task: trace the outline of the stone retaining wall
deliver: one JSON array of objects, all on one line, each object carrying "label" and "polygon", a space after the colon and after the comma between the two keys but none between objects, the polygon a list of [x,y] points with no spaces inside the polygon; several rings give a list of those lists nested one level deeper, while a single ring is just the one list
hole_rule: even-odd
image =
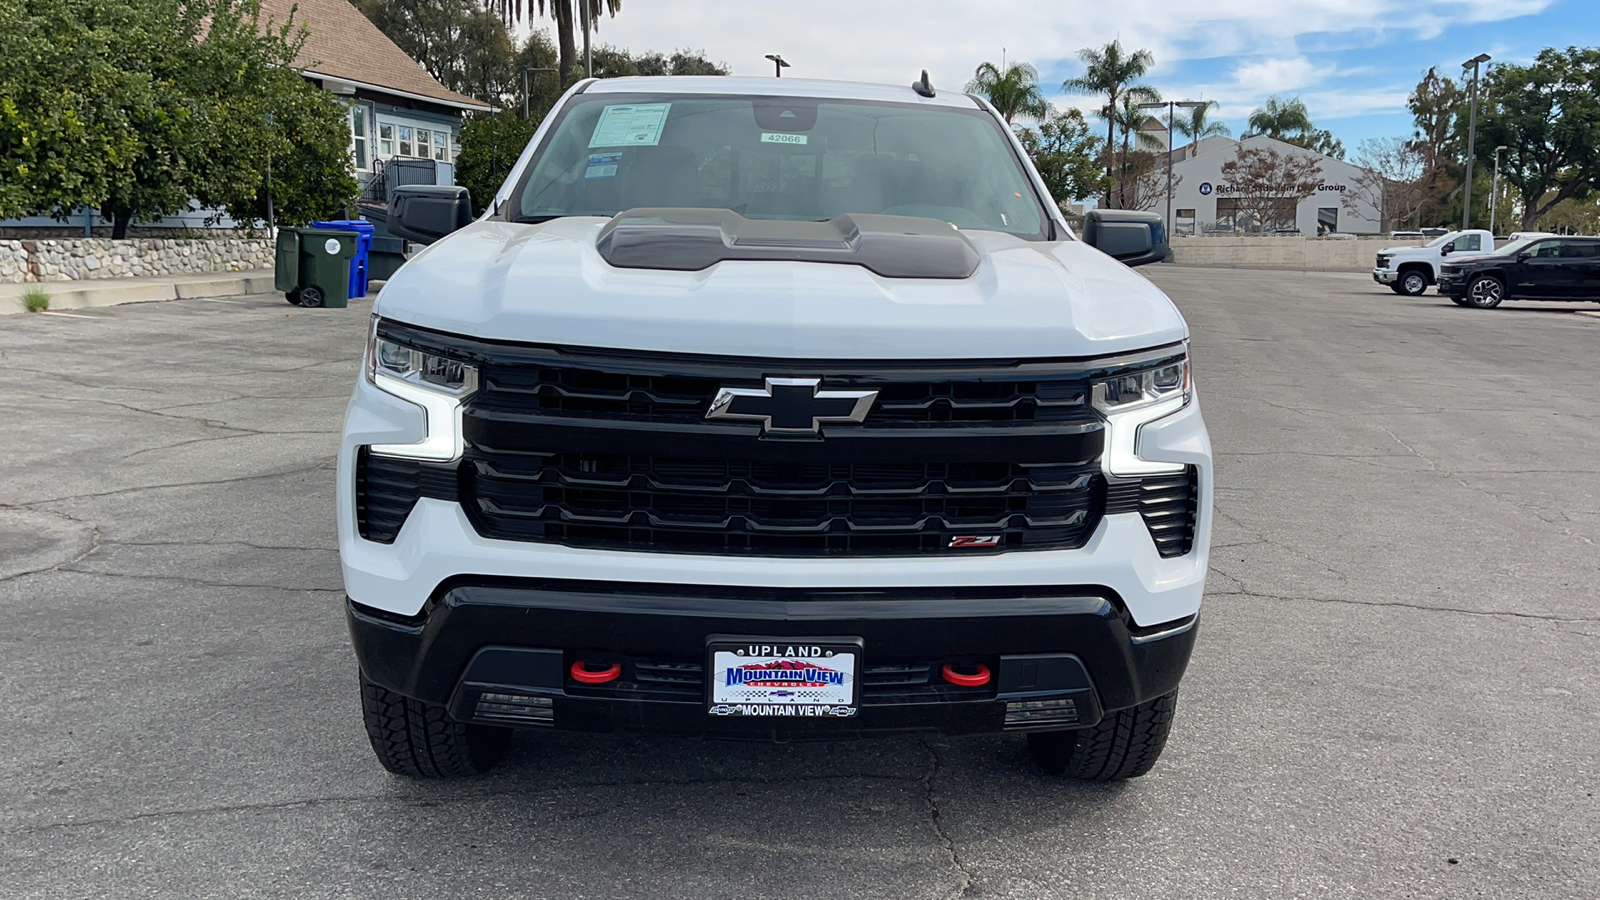
[{"label": "stone retaining wall", "polygon": [[1310,271],[1371,271],[1378,251],[1388,247],[1421,245],[1425,241],[1383,238],[1341,239],[1284,236],[1280,237],[1176,237],[1170,241],[1176,263],[1187,265],[1250,268],[1268,268]]},{"label": "stone retaining wall", "polygon": [[124,240],[82,239],[0,240],[0,283],[48,282],[129,277],[148,277],[175,274],[241,271],[273,267],[274,243],[266,238],[180,239],[142,238]]}]

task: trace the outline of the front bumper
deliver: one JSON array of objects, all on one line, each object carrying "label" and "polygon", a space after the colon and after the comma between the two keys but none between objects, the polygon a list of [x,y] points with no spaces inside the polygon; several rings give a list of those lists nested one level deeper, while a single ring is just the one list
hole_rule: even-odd
[{"label": "front bumper", "polygon": [[1452,297],[1460,297],[1465,296],[1467,289],[1467,283],[1464,276],[1441,273],[1437,282],[1437,289],[1440,294]]},{"label": "front bumper", "polygon": [[[941,589],[890,591],[798,591],[713,588],[669,588],[613,583],[499,579],[463,580],[441,591],[422,616],[401,618],[350,602],[346,613],[361,669],[371,681],[408,696],[447,707],[456,720],[518,726],[542,725],[582,731],[635,731],[763,740],[825,739],[913,731],[972,733],[1090,726],[1106,712],[1127,708],[1176,690],[1192,650],[1198,620],[1193,616],[1157,629],[1134,628],[1115,594],[1091,588]],[[863,639],[861,706],[850,718],[729,719],[707,713],[703,651],[712,633],[786,638],[846,635]],[[995,676],[984,686],[957,686],[940,678],[946,661],[985,664]],[[579,660],[621,665],[622,676],[604,685],[578,683],[569,670]],[[1017,715],[1018,704],[1052,700],[1058,715],[1046,721]]]},{"label": "front bumper", "polygon": [[1399,276],[1398,272],[1389,270],[1373,268],[1372,272],[1372,276],[1375,282],[1385,285],[1391,285],[1396,282]]}]

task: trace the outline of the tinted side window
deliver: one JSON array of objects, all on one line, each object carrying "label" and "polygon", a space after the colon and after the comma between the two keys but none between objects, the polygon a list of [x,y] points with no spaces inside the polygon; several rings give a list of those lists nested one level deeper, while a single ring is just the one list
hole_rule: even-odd
[{"label": "tinted side window", "polygon": [[1561,246],[1561,258],[1573,258],[1592,259],[1600,256],[1600,242],[1588,241],[1562,241]]},{"label": "tinted side window", "polygon": [[1556,241],[1543,241],[1529,247],[1525,252],[1529,256],[1535,258],[1557,258],[1560,254],[1560,242]]}]

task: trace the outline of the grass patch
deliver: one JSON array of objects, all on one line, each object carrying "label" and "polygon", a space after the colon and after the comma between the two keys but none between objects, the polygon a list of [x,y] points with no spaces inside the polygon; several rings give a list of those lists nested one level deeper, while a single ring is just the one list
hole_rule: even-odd
[{"label": "grass patch", "polygon": [[50,305],[50,293],[37,287],[24,292],[23,301],[27,311],[35,313],[48,310]]}]

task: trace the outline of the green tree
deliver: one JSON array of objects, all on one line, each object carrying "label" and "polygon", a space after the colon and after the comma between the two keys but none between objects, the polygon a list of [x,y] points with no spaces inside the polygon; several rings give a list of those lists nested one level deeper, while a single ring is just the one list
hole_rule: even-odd
[{"label": "green tree", "polygon": [[1106,155],[1106,205],[1111,206],[1110,184],[1112,180],[1114,162],[1111,151],[1115,144],[1114,134],[1119,101],[1125,94],[1131,94],[1140,102],[1152,101],[1158,97],[1153,87],[1137,83],[1154,64],[1154,56],[1147,50],[1138,50],[1131,53],[1125,52],[1118,39],[1098,48],[1082,48],[1077,55],[1087,68],[1082,76],[1067,79],[1062,86],[1065,92],[1085,94],[1105,94],[1108,102],[1098,111],[1107,124]]},{"label": "green tree", "polygon": [[990,62],[983,62],[976,68],[973,79],[966,86],[967,91],[983,95],[1009,125],[1018,116],[1033,119],[1043,119],[1049,114],[1050,108],[1039,86],[1037,69],[1025,62],[1013,63],[1002,70]]},{"label": "green tree", "polygon": [[1249,127],[1253,133],[1285,141],[1310,131],[1314,130],[1307,107],[1299,98],[1284,100],[1276,96],[1268,97],[1264,106],[1256,109],[1249,118]]},{"label": "green tree", "polygon": [[1408,97],[1408,107],[1414,116],[1414,129],[1410,144],[1421,160],[1423,170],[1419,182],[1420,194],[1415,222],[1455,221],[1459,219],[1459,205],[1454,200],[1464,176],[1464,168],[1461,163],[1465,132],[1462,115],[1466,110],[1467,97],[1460,85],[1430,67]]},{"label": "green tree", "polygon": [[1501,176],[1521,197],[1523,230],[1532,230],[1546,214],[1567,200],[1583,201],[1600,189],[1600,49],[1570,47],[1563,51],[1551,48],[1541,51],[1530,66],[1504,65],[1493,68],[1488,77],[1488,91],[1494,102],[1480,112],[1477,152],[1486,169],[1492,166],[1495,146],[1507,146],[1501,162]]},{"label": "green tree", "polygon": [[496,105],[507,105],[515,100],[520,89],[519,74],[515,65],[516,48],[510,32],[500,16],[477,0],[354,0],[357,6],[379,29],[445,87]]},{"label": "green tree", "polygon": [[1200,141],[1209,136],[1229,136],[1231,132],[1227,125],[1219,121],[1210,121],[1209,116],[1210,111],[1218,107],[1217,101],[1207,101],[1202,105],[1190,108],[1173,123],[1174,130],[1190,140],[1191,149]]},{"label": "green tree", "polygon": [[480,115],[465,122],[461,128],[460,152],[456,161],[455,182],[468,189],[477,208],[484,208],[490,203],[535,132],[547,108],[536,110],[526,121],[520,117],[520,110]]},{"label": "green tree", "polygon": [[1037,128],[1025,128],[1019,134],[1019,139],[1041,176],[1052,197],[1060,204],[1078,201],[1094,195],[1104,189],[1104,177],[1098,164],[1103,150],[1100,140],[1092,135],[1081,111],[1070,108],[1044,116]]},{"label": "green tree", "polygon": [[1140,103],[1161,101],[1159,95],[1153,88],[1145,93],[1129,90],[1122,95],[1114,112],[1113,123],[1121,134],[1121,150],[1116,154],[1115,177],[1112,194],[1115,198],[1117,208],[1133,208],[1129,203],[1136,178],[1130,171],[1130,167],[1139,167],[1134,155],[1140,153],[1149,154],[1163,149],[1165,145],[1162,140],[1147,130],[1147,126],[1159,121],[1146,110],[1140,108]]},{"label": "green tree", "polygon": [[[190,198],[235,210],[246,209],[265,188],[265,163],[269,152],[288,157],[304,150],[303,165],[347,166],[348,131],[341,142],[297,145],[293,134],[305,135],[344,121],[342,106],[293,74],[293,63],[305,37],[292,22],[263,24],[257,0],[11,0],[0,12],[0,155],[10,169],[0,193],[0,214],[35,212],[63,216],[81,203],[97,207],[114,222],[113,237],[125,237],[132,222],[188,209]],[[324,201],[342,202],[354,194],[354,182],[313,178]],[[273,126],[277,114],[296,123],[292,134]]]}]

